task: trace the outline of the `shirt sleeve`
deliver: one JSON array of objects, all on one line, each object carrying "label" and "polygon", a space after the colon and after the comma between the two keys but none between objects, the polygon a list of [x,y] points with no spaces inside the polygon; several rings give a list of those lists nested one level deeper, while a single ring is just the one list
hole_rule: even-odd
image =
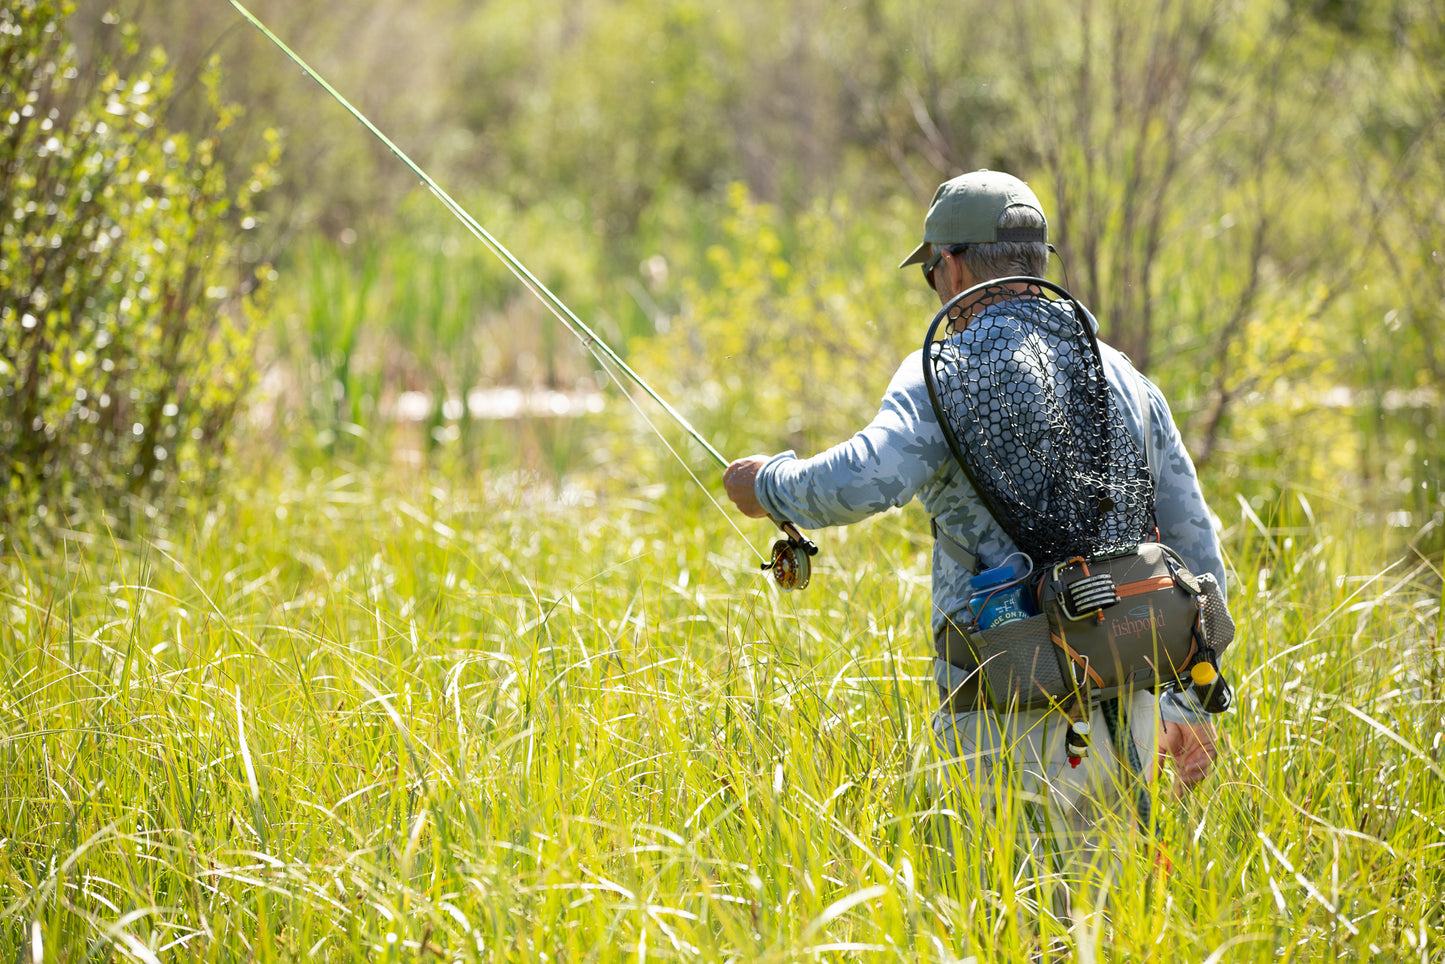
[{"label": "shirt sleeve", "polygon": [[1193,573],[1212,573],[1223,592],[1227,592],[1225,565],[1213,518],[1206,504],[1193,462],[1176,426],[1169,406],[1162,392],[1147,378],[1136,370],[1123,353],[1101,343],[1100,347],[1118,403],[1144,447],[1155,484],[1154,506],[1160,541],[1174,549]]},{"label": "shirt sleeve", "polygon": [[754,488],[760,503],[771,515],[810,529],[849,524],[894,507],[904,506],[939,469],[948,452],[923,383],[921,351],[912,353],[895,374],[873,420],[854,436],[809,459],[798,459],[792,451],[772,457],[759,471]]},{"label": "shirt sleeve", "polygon": [[[1155,480],[1155,510],[1161,541],[1175,550],[1194,573],[1213,573],[1223,594],[1228,591],[1221,547],[1197,477],[1196,469],[1173,419],[1172,413],[1161,391],[1126,362],[1122,363],[1120,377],[1137,379],[1140,392],[1124,391],[1121,403],[1135,408],[1140,400],[1150,408],[1147,415],[1136,413],[1145,432],[1149,433],[1145,443]],[[1170,723],[1201,724],[1211,720],[1192,690],[1168,691],[1160,694],[1158,704],[1161,717]]]},{"label": "shirt sleeve", "polygon": [[1150,423],[1158,464],[1155,468],[1155,506],[1161,541],[1175,549],[1194,572],[1213,574],[1223,594],[1227,595],[1225,564],[1211,514],[1204,499],[1194,464],[1178,431],[1166,401],[1158,389],[1145,379],[1151,411]]}]

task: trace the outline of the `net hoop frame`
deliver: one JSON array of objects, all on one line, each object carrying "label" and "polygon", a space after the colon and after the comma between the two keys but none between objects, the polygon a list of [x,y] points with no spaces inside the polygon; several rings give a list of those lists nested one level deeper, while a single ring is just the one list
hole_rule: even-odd
[{"label": "net hoop frame", "polygon": [[[982,301],[984,310],[1002,300],[992,293],[1008,289],[1020,289],[1011,298],[1040,298],[1053,303],[1066,303],[1076,319],[1089,353],[1107,392],[1107,376],[1097,336],[1087,311],[1066,289],[1045,279],[1021,275],[993,279],[966,289],[945,303],[933,318],[923,344],[922,368],[929,399],[943,435],[956,462],[992,517],[1000,519],[990,501],[991,487],[982,485],[971,467],[971,460],[954,426],[949,406],[942,400],[935,353],[943,342],[967,329],[967,323],[954,330],[953,325],[964,317],[967,310]],[[1145,460],[1140,460],[1145,472],[1151,477],[1150,486],[1152,491],[1152,474]],[[1060,560],[1036,559],[1036,565]],[[1148,513],[1152,520],[1152,497]],[[1113,399],[1107,399],[1108,406],[1115,406]],[[1011,538],[1017,538],[1014,533],[1005,528]]]}]

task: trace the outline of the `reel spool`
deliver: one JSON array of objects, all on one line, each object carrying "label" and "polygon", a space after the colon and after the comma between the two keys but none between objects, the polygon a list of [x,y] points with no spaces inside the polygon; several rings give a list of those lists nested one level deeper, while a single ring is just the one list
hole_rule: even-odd
[{"label": "reel spool", "polygon": [[816,544],[802,536],[792,523],[783,523],[780,527],[788,538],[776,540],[771,549],[771,561],[760,566],[762,570],[771,570],[775,583],[784,591],[801,590],[809,584],[811,572],[810,558],[818,552]]}]

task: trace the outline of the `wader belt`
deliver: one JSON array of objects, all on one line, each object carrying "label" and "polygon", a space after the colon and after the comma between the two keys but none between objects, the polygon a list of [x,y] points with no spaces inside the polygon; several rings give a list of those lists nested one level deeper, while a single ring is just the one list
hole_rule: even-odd
[{"label": "wader belt", "polygon": [[953,713],[976,712],[989,708],[980,693],[981,670],[961,631],[950,624],[936,633],[934,638],[935,656],[968,674],[964,682],[950,693],[940,688],[940,699]]}]

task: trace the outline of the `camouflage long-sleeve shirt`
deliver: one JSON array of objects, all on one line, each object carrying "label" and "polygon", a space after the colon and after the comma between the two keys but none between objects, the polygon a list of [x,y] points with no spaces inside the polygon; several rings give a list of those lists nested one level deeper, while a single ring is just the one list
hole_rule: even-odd
[{"label": "camouflage long-sleeve shirt", "polygon": [[[806,529],[849,524],[918,498],[943,533],[978,557],[983,568],[1002,564],[1015,549],[1012,541],[984,507],[949,450],[927,393],[921,350],[910,355],[896,371],[873,421],[852,437],[809,459],[798,459],[791,450],[772,457],[760,470],[754,487],[760,503],[774,517],[789,520]],[[1192,571],[1213,573],[1222,589],[1226,584],[1222,554],[1194,467],[1162,392],[1137,371],[1123,354],[1100,342],[1100,350],[1115,401],[1135,440],[1144,446],[1146,421],[1138,400],[1149,404],[1156,515],[1162,541],[1177,551]],[[972,574],[953,556],[942,537],[935,544],[932,563],[932,626],[936,633],[950,617],[957,621],[969,598]],[[954,668],[940,661],[935,671],[945,686]]]}]

